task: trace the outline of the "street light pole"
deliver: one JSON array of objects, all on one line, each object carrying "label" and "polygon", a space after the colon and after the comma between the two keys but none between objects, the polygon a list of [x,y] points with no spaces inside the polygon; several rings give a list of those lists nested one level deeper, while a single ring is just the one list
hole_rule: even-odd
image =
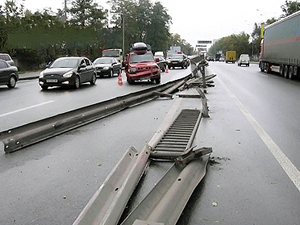
[{"label": "street light pole", "polygon": [[122,34],[123,32],[122,36],[123,40],[122,39],[123,42],[122,49],[123,47],[122,52],[123,56],[123,60],[124,60],[124,56],[125,46],[124,35],[125,37],[125,32],[124,23],[125,25],[124,18],[124,12],[122,15],[122,27],[123,29]]}]

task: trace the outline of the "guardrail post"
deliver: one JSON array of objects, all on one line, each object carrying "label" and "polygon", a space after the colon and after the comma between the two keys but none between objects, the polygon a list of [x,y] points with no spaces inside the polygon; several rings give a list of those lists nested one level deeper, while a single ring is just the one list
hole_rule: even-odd
[{"label": "guardrail post", "polygon": [[[206,60],[204,59],[203,59],[199,62],[198,66],[197,66],[199,71],[201,72],[202,76],[203,84],[203,88],[206,88],[205,72],[205,67],[209,65],[208,64]],[[206,93],[206,91],[203,92]]]},{"label": "guardrail post", "polygon": [[202,100],[202,113],[203,117],[209,117],[208,113],[209,109],[208,111],[207,99],[204,93],[198,86],[196,89],[200,95]]}]

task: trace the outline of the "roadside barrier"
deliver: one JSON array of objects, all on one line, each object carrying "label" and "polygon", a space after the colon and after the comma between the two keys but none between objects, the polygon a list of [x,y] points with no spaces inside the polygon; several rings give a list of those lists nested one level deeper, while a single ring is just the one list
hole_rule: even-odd
[{"label": "roadside barrier", "polygon": [[[41,141],[45,140],[76,128],[103,118],[123,110],[127,108],[153,100],[161,96],[171,93],[180,87],[188,80],[197,74],[197,65],[192,68],[192,73],[188,74],[186,77],[176,80],[144,90],[138,92],[132,93],[88,106],[54,116],[24,125],[0,132],[0,140],[4,145],[0,145],[7,154],[21,149]],[[198,58],[196,57],[191,60],[193,64],[198,62]]]},{"label": "roadside barrier", "polygon": [[191,76],[191,74],[186,77],[176,80],[144,90],[117,97],[109,100],[84,107],[54,116],[4,131],[0,133],[0,139],[3,143],[5,153],[10,153],[36,143],[50,138],[60,134],[95,121],[116,113],[127,108],[153,100],[159,97],[156,93],[161,93],[170,88],[173,88],[178,83],[188,80]]}]

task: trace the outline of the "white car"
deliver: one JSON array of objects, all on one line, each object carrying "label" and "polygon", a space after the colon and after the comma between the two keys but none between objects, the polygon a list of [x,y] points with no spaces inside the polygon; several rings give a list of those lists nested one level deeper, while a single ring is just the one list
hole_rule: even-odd
[{"label": "white car", "polygon": [[250,63],[250,58],[248,54],[241,54],[238,60],[238,66],[244,65],[249,67]]}]

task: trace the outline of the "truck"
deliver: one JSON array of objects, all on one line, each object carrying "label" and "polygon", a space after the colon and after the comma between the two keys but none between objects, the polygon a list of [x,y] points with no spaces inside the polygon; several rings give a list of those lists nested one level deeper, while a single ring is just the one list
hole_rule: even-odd
[{"label": "truck", "polygon": [[214,61],[220,61],[221,53],[217,52],[215,55],[215,57]]},{"label": "truck", "polygon": [[299,37],[300,23],[300,10],[272,24],[265,27],[263,34],[263,38],[261,44],[261,50],[259,60],[259,67],[262,72],[270,73],[272,71],[278,73],[282,76],[288,79],[292,79],[299,76],[300,66],[300,41]]},{"label": "truck", "polygon": [[105,57],[112,57],[116,58],[121,64],[123,61],[123,54],[122,49],[104,49],[102,52],[102,56]]},{"label": "truck", "polygon": [[226,55],[225,62],[228,63],[228,62],[235,63],[236,59],[236,51],[226,51]]},{"label": "truck", "polygon": [[126,59],[124,62],[125,70],[127,81],[130,85],[137,81],[149,81],[154,82],[158,85],[161,81],[161,70],[158,64],[157,65],[158,59],[154,59],[154,57],[148,45],[142,42],[138,42],[131,45],[130,50],[126,57]]},{"label": "truck", "polygon": [[167,58],[171,58],[173,56],[171,55],[178,54],[182,54],[181,47],[182,46],[170,46],[170,48],[167,52]]}]

